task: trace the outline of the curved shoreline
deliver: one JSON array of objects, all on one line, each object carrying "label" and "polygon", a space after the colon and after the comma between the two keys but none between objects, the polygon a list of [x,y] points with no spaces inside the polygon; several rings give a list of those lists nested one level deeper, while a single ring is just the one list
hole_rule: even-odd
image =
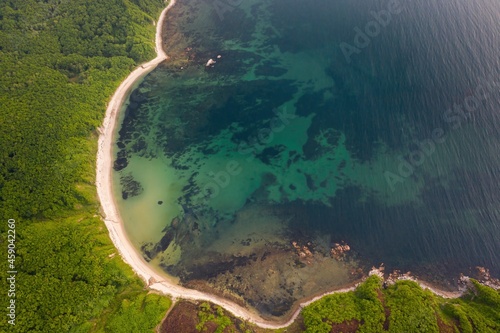
[{"label": "curved shoreline", "polygon": [[[102,207],[103,219],[108,230],[110,238],[125,262],[132,267],[133,271],[147,284],[149,288],[170,296],[175,300],[177,298],[212,302],[223,307],[234,315],[263,328],[276,329],[287,327],[293,323],[299,314],[302,308],[327,295],[355,290],[355,286],[324,293],[294,306],[295,310],[283,322],[266,320],[256,313],[221,297],[191,289],[186,288],[168,281],[147,264],[131,243],[127,236],[114,199],[112,187],[112,155],[113,135],[119,112],[131,89],[136,82],[157,67],[160,63],[168,58],[162,46],[162,28],[167,13],[175,4],[177,0],[171,0],[169,4],[162,12],[156,26],[155,49],[157,54],[156,58],[136,68],[120,85],[109,102],[99,135],[96,169],[96,181],[97,193]],[[441,291],[431,287],[425,283],[417,281],[421,287],[430,290],[437,295],[447,298],[452,298],[460,296],[459,292],[452,292]]]}]

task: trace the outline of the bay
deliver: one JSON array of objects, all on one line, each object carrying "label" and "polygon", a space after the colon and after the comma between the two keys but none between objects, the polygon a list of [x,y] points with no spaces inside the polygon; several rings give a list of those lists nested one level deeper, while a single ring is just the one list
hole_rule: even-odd
[{"label": "bay", "polygon": [[[184,285],[239,297],[262,313],[277,316],[285,314],[297,300],[354,282],[375,265],[385,264],[387,270],[409,270],[427,280],[452,286],[460,273],[469,273],[477,266],[484,266],[497,276],[500,272],[499,147],[500,7],[496,1],[435,0],[393,1],[272,0],[216,1],[180,0],[168,15],[164,29],[165,50],[171,58],[146,77],[123,108],[122,123],[116,136],[115,188],[120,209],[129,236],[148,261],[176,277]],[[206,67],[209,58],[216,62]]]}]

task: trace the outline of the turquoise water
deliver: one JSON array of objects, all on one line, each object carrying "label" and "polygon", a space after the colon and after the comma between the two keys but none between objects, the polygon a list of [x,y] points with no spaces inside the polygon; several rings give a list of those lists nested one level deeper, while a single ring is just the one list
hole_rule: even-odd
[{"label": "turquoise water", "polygon": [[[207,288],[240,297],[265,314],[282,315],[295,300],[350,282],[373,265],[385,264],[388,269],[410,270],[429,280],[449,281],[479,265],[487,267],[497,276],[500,272],[499,149],[500,5],[492,0],[468,1],[331,1],[253,0],[225,2],[180,1],[168,15],[164,31],[165,48],[171,58],[145,78],[129,99],[117,139],[115,171],[115,187],[127,231],[145,258],[190,286]],[[352,249],[344,256],[332,255],[331,249],[344,242]],[[210,67],[204,66],[210,58],[217,62]]]}]

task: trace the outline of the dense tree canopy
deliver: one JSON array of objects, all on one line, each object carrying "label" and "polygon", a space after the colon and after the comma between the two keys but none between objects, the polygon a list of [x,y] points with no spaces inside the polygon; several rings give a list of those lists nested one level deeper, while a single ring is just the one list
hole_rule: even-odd
[{"label": "dense tree canopy", "polygon": [[154,21],[163,5],[159,0],[112,0],[102,1],[80,0],[51,0],[45,1],[18,0],[2,2],[0,9],[0,101],[2,107],[0,120],[2,128],[0,135],[0,216],[31,218],[51,218],[65,210],[73,210],[77,204],[88,204],[88,199],[75,183],[91,184],[93,177],[91,156],[95,145],[89,138],[101,121],[106,102],[118,84],[134,65],[154,56]]}]

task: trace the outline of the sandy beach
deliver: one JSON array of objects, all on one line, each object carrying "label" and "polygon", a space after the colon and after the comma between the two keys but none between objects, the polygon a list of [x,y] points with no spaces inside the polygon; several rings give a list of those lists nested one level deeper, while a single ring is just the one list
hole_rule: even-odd
[{"label": "sandy beach", "polygon": [[[138,276],[148,284],[150,289],[158,291],[171,297],[175,300],[179,298],[212,302],[223,307],[236,316],[246,320],[261,327],[276,329],[288,326],[295,320],[303,307],[328,294],[351,291],[354,287],[338,290],[315,297],[306,302],[300,304],[289,318],[284,322],[272,322],[261,318],[258,314],[232,302],[217,296],[182,287],[170,281],[150,267],[134,247],[128,238],[114,200],[112,188],[112,170],[113,158],[112,154],[113,134],[120,109],[134,84],[155,68],[158,64],[167,59],[167,55],[164,51],[162,45],[162,28],[167,12],[174,6],[176,1],[172,0],[168,6],[162,12],[156,26],[156,49],[157,57],[149,62],[138,67],[121,83],[109,102],[99,135],[96,172],[96,187],[104,215],[103,219],[109,232],[110,237],[125,262],[131,266]],[[436,290],[424,283],[419,283],[422,287],[426,288],[443,297],[457,297],[460,293],[449,293]]]}]

